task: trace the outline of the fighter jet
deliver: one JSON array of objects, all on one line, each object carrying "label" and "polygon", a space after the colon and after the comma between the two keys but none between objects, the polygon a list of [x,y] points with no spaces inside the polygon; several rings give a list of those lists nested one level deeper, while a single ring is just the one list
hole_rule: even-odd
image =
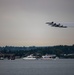
[{"label": "fighter jet", "polygon": [[60,27],[60,23],[58,24],[56,24],[55,27]]},{"label": "fighter jet", "polygon": [[54,24],[53,20],[52,22],[46,22],[46,24],[50,25]]},{"label": "fighter jet", "polygon": [[67,26],[62,26],[64,25],[58,27],[62,28],[67,28]]},{"label": "fighter jet", "polygon": [[64,26],[59,23],[60,24],[57,24],[53,22],[46,22],[46,24],[51,25],[53,27],[65,28],[67,28],[67,26]]},{"label": "fighter jet", "polygon": [[58,24],[55,23],[51,25],[53,26],[52,27],[56,26]]}]

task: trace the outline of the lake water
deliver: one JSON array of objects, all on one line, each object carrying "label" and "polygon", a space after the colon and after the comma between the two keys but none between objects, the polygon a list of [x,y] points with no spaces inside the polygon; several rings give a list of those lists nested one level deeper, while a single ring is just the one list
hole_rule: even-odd
[{"label": "lake water", "polygon": [[14,60],[0,60],[0,75],[74,75],[74,59],[64,59],[50,60],[29,60],[18,59]]}]

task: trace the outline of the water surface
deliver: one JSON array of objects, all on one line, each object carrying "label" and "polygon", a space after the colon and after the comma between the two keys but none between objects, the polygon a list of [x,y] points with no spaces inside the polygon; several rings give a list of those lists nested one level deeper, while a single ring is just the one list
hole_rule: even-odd
[{"label": "water surface", "polygon": [[0,75],[74,75],[74,59],[64,59],[50,60],[29,60],[18,59],[14,60],[0,60]]}]

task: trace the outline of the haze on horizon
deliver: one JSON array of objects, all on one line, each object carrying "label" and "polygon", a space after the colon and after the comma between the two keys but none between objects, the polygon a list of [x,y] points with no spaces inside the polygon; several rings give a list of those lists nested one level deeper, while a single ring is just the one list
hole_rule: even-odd
[{"label": "haze on horizon", "polygon": [[0,0],[0,46],[4,46],[8,45],[9,46],[44,46],[61,45],[70,45],[74,44],[74,28],[70,27],[72,28],[69,27],[65,29],[66,28],[59,28],[51,27],[45,24],[45,23],[49,21],[49,22],[53,21],[57,23],[60,23],[67,26],[74,26],[74,0]]}]

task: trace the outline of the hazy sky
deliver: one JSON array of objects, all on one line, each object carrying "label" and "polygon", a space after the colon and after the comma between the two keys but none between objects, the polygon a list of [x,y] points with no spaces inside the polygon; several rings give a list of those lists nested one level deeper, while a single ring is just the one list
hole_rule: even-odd
[{"label": "hazy sky", "polygon": [[74,26],[74,0],[0,0],[0,46],[7,46],[5,45],[14,46],[43,46],[60,45],[70,45],[74,44],[74,28],[71,27],[67,28],[59,28],[51,27],[45,24],[45,23],[49,21],[49,22],[53,21],[57,23],[60,23],[64,25],[70,26]]}]

